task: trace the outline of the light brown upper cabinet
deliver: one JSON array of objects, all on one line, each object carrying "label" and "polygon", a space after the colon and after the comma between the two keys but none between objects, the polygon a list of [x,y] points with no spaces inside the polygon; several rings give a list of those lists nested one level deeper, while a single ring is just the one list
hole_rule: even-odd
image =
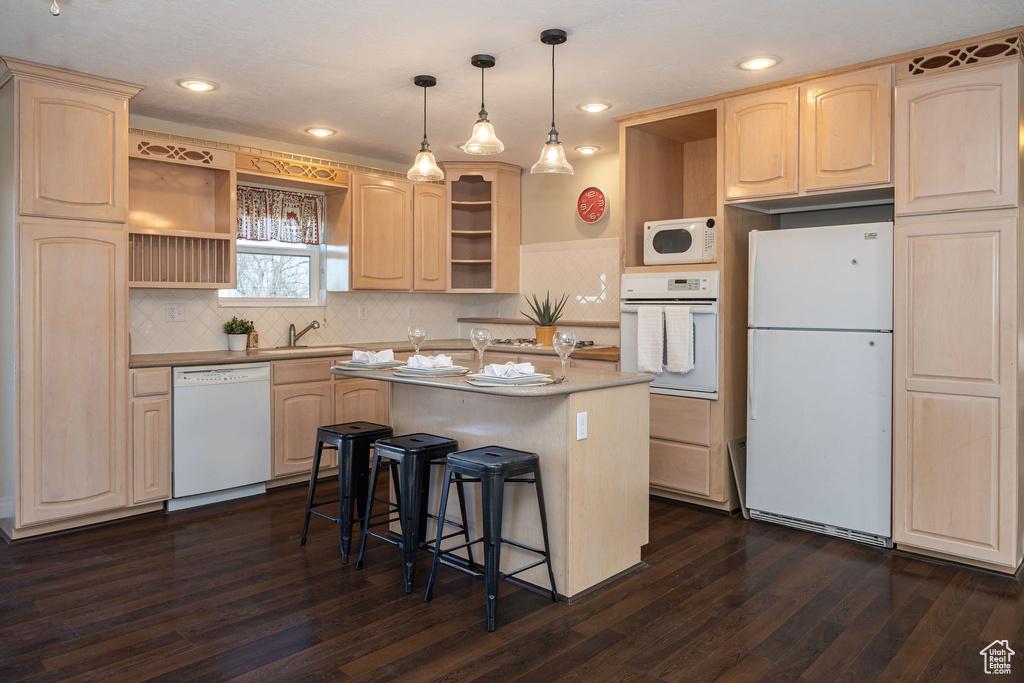
[{"label": "light brown upper cabinet", "polygon": [[933,76],[922,76],[898,85],[896,99],[896,214],[915,214],[987,208],[1015,207],[1018,203],[1018,94],[1021,65],[1015,60]]},{"label": "light brown upper cabinet", "polygon": [[349,191],[352,211],[352,288],[363,290],[409,290],[413,288],[414,252],[413,183],[405,179],[357,174],[351,176]]},{"label": "light brown upper cabinet", "polygon": [[128,101],[126,97],[68,86],[25,80],[20,83],[20,159],[21,163],[20,214],[27,216],[53,217],[123,223],[127,216],[127,130]]},{"label": "light brown upper cabinet", "polygon": [[798,189],[799,87],[793,86],[755,93],[727,100],[725,104],[725,199],[732,199],[795,194]]},{"label": "light brown upper cabinet", "polygon": [[725,107],[725,190],[727,200],[768,197],[782,197],[892,183],[891,143],[893,67],[887,65],[815,80],[803,84],[759,92],[726,100]]},{"label": "light brown upper cabinet", "polygon": [[20,433],[18,526],[51,521],[127,506],[128,501],[127,478],[127,430],[126,416],[128,377],[126,255],[126,232],[117,225],[105,230],[79,223],[50,224],[26,222],[20,225],[19,368]]},{"label": "light brown upper cabinet", "polygon": [[1020,459],[1018,452],[1017,349],[1018,330],[1016,289],[1018,226],[1016,212],[999,211],[898,218],[895,232],[894,369],[893,534],[898,546],[1010,572],[1021,562],[1021,522],[1018,518]]},{"label": "light brown upper cabinet", "polygon": [[849,73],[813,81],[801,87],[801,189],[810,192],[891,182],[891,110],[893,79],[893,67],[887,66]]},{"label": "light brown upper cabinet", "polygon": [[447,289],[447,186],[428,183],[414,183],[414,290],[419,291],[443,291]]}]

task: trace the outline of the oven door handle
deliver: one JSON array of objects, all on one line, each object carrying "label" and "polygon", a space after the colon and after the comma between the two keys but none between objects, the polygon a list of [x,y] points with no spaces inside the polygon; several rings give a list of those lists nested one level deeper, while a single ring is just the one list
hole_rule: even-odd
[{"label": "oven door handle", "polygon": [[686,300],[673,300],[669,301],[661,300],[652,301],[643,303],[623,302],[620,303],[620,313],[636,313],[641,306],[661,306],[684,305],[689,305],[693,314],[718,314],[718,307],[717,303],[691,304],[682,303]]},{"label": "oven door handle", "polygon": [[754,361],[755,355],[755,330],[751,329],[748,332],[748,345],[747,349],[748,353],[747,382],[748,416],[748,420],[756,420],[755,367]]}]

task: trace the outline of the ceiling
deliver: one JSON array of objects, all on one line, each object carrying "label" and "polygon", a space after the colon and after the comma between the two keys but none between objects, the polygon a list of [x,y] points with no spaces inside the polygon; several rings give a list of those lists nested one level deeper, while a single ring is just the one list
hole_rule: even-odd
[{"label": "ceiling", "polygon": [[[1024,24],[1024,3],[1019,0],[649,0],[381,0],[358,2],[351,0],[60,0],[60,17],[48,13],[49,0],[0,0],[0,54],[138,83],[147,87],[132,103],[132,113],[411,166],[421,138],[422,92],[411,81],[416,74],[436,75],[439,84],[429,91],[429,137],[438,160],[472,160],[455,147],[468,138],[479,107],[479,71],[469,63],[475,53],[495,54],[498,64],[487,72],[487,110],[507,151],[488,159],[528,166],[536,161],[550,124],[550,48],[538,42],[541,30],[556,27],[569,31],[569,42],[557,48],[556,121],[571,162],[581,157],[571,147],[593,143],[606,152],[618,149],[615,116],[823,70]],[[735,67],[743,58],[763,53],[779,56],[779,65],[763,72],[745,72]],[[204,78],[220,85],[215,92],[195,94],[175,85],[180,78]],[[575,107],[591,100],[610,102],[613,108],[601,114],[586,114]],[[302,132],[314,124],[337,129],[338,135],[320,141]]]}]

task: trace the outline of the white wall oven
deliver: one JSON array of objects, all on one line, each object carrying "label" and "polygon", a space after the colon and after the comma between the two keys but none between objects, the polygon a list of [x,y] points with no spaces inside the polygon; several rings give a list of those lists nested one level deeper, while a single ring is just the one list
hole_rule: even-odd
[{"label": "white wall oven", "polygon": [[651,393],[718,399],[719,273],[712,271],[705,272],[623,274],[620,295],[620,358],[622,370],[626,372],[638,372],[638,343],[643,343],[638,336],[638,315],[641,307],[666,308],[688,306],[692,323],[693,369],[686,372],[671,372],[663,365],[650,386]]}]

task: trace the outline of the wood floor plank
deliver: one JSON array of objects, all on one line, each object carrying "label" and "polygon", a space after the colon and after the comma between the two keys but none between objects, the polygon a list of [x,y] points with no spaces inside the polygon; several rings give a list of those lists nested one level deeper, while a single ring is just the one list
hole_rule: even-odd
[{"label": "wood floor plank", "polygon": [[0,547],[0,681],[187,680],[294,681],[329,680],[547,681],[743,681],[974,680],[981,670],[980,647],[1006,637],[1019,653],[1024,645],[1024,588],[1013,580],[659,499],[650,499],[651,542],[641,550],[644,566],[569,606],[505,583],[499,591],[497,632],[485,631],[483,586],[477,579],[446,569],[439,573],[432,603],[423,603],[419,572],[414,595],[403,593],[399,552],[381,542],[371,545],[362,571],[340,563],[336,525],[314,519],[306,547],[299,547],[306,487],[277,488],[264,496],[169,514],[157,514]]}]

